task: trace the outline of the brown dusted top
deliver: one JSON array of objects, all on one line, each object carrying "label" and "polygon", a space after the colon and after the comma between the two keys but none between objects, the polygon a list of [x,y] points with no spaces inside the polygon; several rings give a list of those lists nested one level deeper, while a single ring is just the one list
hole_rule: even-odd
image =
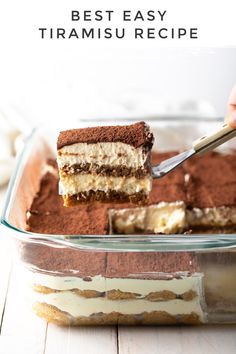
[{"label": "brown dusted top", "polygon": [[179,272],[186,272],[190,275],[199,271],[196,254],[188,252],[125,252],[108,252],[89,250],[84,250],[69,248],[56,248],[41,244],[27,243],[22,250],[22,256],[25,262],[43,271],[54,272],[59,276],[67,275],[71,275],[79,277],[89,282],[91,278],[97,275],[101,275],[108,278],[124,278],[155,279],[171,279],[180,277]]},{"label": "brown dusted top", "polygon": [[221,154],[216,152],[212,152],[205,155],[188,160],[185,164],[185,168],[190,177],[187,186],[187,195],[189,207],[206,208],[219,207],[223,206],[232,207],[236,206],[236,153],[226,154]]},{"label": "brown dusted top", "polygon": [[191,178],[188,188],[187,186],[188,204],[190,208],[212,208],[224,206],[227,207],[236,207],[236,183],[230,183],[222,185],[207,185]]},{"label": "brown dusted top", "polygon": [[40,191],[35,197],[30,209],[30,216],[27,223],[29,230],[36,233],[51,234],[78,235],[102,235],[107,233],[108,226],[107,207],[105,204],[96,204],[80,205],[69,208],[64,207],[62,198],[58,193],[58,176],[48,173],[41,179]]},{"label": "brown dusted top", "polygon": [[[163,201],[166,202],[172,202],[181,201],[186,202],[187,200],[185,181],[185,172],[183,166],[180,166],[162,178],[158,179],[154,179],[152,182],[152,189],[149,195],[148,205],[152,205]],[[169,158],[177,154],[177,152],[164,152],[166,153],[158,152],[152,152],[152,165],[157,164],[164,160]]]},{"label": "brown dusted top", "polygon": [[97,252],[63,247],[49,247],[48,245],[33,243],[26,243],[20,252],[24,262],[34,266],[38,271],[38,269],[49,272],[56,272],[56,275],[60,276],[67,275],[76,276],[88,281],[94,276],[99,275],[105,275],[106,265],[106,253],[101,251]]},{"label": "brown dusted top", "polygon": [[[161,273],[168,273],[176,276],[175,272],[189,272],[190,274],[199,271],[198,266],[197,259],[194,253],[186,252],[118,252],[114,253],[108,253],[107,258],[106,277],[135,278],[148,279],[161,279]],[[163,274],[163,278],[167,278],[167,274]]]},{"label": "brown dusted top", "polygon": [[232,183],[236,183],[236,153],[226,154],[222,154],[215,152],[211,152],[202,156],[197,156],[186,161],[185,166],[186,172],[189,173],[192,178],[200,183],[204,184],[206,186],[220,186]]},{"label": "brown dusted top", "polygon": [[111,142],[122,142],[126,144],[131,145],[136,148],[143,146],[149,150],[152,148],[153,142],[153,135],[150,131],[149,126],[144,122],[139,122],[134,124],[123,126],[101,126],[84,128],[68,130],[60,132],[57,142],[57,150],[64,146],[71,145],[77,143],[86,143],[90,144],[94,143]]}]

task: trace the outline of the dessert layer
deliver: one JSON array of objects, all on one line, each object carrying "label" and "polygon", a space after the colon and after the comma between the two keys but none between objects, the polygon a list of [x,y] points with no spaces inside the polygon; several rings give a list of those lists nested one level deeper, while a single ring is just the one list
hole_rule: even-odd
[{"label": "dessert layer", "polygon": [[190,210],[187,210],[187,222],[190,227],[211,227],[209,226],[216,227],[222,227],[232,225],[236,225],[236,207],[218,206],[220,207],[207,208],[203,208],[201,209],[196,207]]},{"label": "dessert layer", "polygon": [[185,172],[189,174],[189,179],[187,186],[188,205],[192,208],[206,209],[207,208],[216,208],[224,206],[227,207],[236,207],[236,153],[228,154],[223,154],[212,152],[202,156],[196,157],[185,162]]},{"label": "dessert layer", "polygon": [[197,297],[190,301],[185,301],[177,299],[173,300],[156,302],[140,299],[115,301],[104,298],[91,298],[87,299],[80,296],[71,291],[65,291],[63,292],[44,294],[35,293],[35,302],[44,303],[57,307],[60,310],[69,314],[74,317],[83,316],[89,316],[101,312],[107,314],[114,312],[118,312],[124,314],[138,314],[143,312],[164,311],[171,315],[186,314],[193,312],[199,315],[202,322],[203,320],[203,314],[200,303],[199,298]]},{"label": "dessert layer", "polygon": [[[193,299],[197,296],[196,292],[192,290],[188,290],[188,291],[182,294],[177,294],[171,291],[166,290],[156,291],[150,293],[146,295],[142,295],[138,293],[135,293],[127,291],[122,291],[118,289],[114,289],[105,291],[89,290],[83,290],[76,288],[69,291],[71,291],[79,296],[86,298],[93,298],[102,297],[107,299],[116,301],[119,300],[144,299],[151,301],[167,301],[176,299],[180,299],[184,301],[189,301]],[[46,287],[39,285],[34,285],[33,288],[34,291],[43,294],[48,294],[53,293],[64,292],[64,290],[58,290]]]},{"label": "dessert layer", "polygon": [[[129,292],[135,294],[139,294],[144,297],[151,293],[164,291],[163,290],[171,292],[177,295],[183,294],[191,290],[197,294],[201,294],[201,283],[202,275],[198,273],[194,273],[191,277],[186,273],[179,274],[180,278],[173,278],[168,280],[160,279],[140,279],[137,273],[137,278],[109,278],[101,275],[97,275],[90,278],[90,281],[87,281],[82,278],[70,276],[65,276],[63,277],[50,275],[39,273],[33,273],[28,275],[33,278],[28,282],[58,291],[66,291],[76,289],[78,289],[82,291],[87,290],[102,292],[117,289],[123,292]],[[159,274],[160,278],[163,274]]]},{"label": "dessert layer", "polygon": [[64,202],[64,206],[77,206],[75,205],[86,203],[84,204],[97,202],[108,203],[114,202],[115,203],[123,203],[130,202],[136,204],[146,204],[147,198],[147,194],[146,192],[142,190],[133,194],[128,194],[124,192],[115,191],[113,190],[109,190],[105,192],[100,190],[96,191],[91,190],[86,192],[81,192],[71,196],[65,195],[63,197]]},{"label": "dessert layer", "polygon": [[150,131],[148,126],[143,122],[139,122],[137,123],[125,126],[113,126],[93,127],[77,129],[69,130],[60,132],[57,143],[57,148],[60,149],[64,146],[71,145],[77,143],[83,143],[92,144],[108,142],[121,142],[132,146],[135,148],[142,146],[150,150],[152,146],[153,142],[153,135]]},{"label": "dessert layer", "polygon": [[[236,225],[236,208],[223,206],[215,208],[194,208],[187,211],[185,203],[181,202],[171,203],[161,202],[156,205],[124,209],[110,209],[109,214],[110,234],[124,234],[147,233],[166,234],[181,233],[189,228],[206,228],[215,227],[222,228],[218,231],[223,232],[222,227]],[[235,229],[230,230],[225,232],[235,232]],[[211,231],[215,233],[216,229]]]},{"label": "dessert layer", "polygon": [[198,180],[192,178],[189,182],[187,187],[188,199],[189,199],[188,204],[194,208],[204,209],[209,208],[216,208],[224,206],[227,207],[236,207],[236,183],[228,183],[220,185],[215,180],[215,184],[209,185]]},{"label": "dessert layer", "polygon": [[201,323],[198,315],[194,313],[186,314],[180,314],[173,316],[163,311],[158,311],[139,313],[136,315],[126,315],[116,312],[108,314],[101,313],[97,314],[87,317],[83,316],[73,317],[67,313],[59,310],[54,306],[49,305],[45,303],[34,303],[34,310],[37,315],[45,319],[49,322],[52,322],[61,325],[71,325],[75,326],[86,325],[115,325],[119,324],[126,325],[162,325],[187,324],[196,325]]},{"label": "dessert layer", "polygon": [[66,165],[61,169],[60,170],[60,175],[62,176],[66,176],[76,174],[90,174],[103,176],[124,177],[133,176],[137,178],[142,178],[146,176],[148,174],[150,174],[150,169],[144,168],[137,168],[139,169],[132,168],[128,168],[124,165],[122,165],[114,167],[106,165],[101,165],[101,166],[94,164],[77,164],[73,165]]},{"label": "dessert layer", "polygon": [[223,154],[215,152],[211,152],[201,156],[197,156],[190,159],[185,162],[185,168],[186,172],[190,174],[190,176],[194,177],[194,180],[202,183],[206,186],[220,186],[236,182],[236,178],[235,174],[236,170],[236,156],[235,152],[227,154]]},{"label": "dessert layer", "polygon": [[[54,249],[44,245],[27,244],[27,247],[22,249],[22,259],[29,264],[34,266],[37,270],[56,273],[58,276],[58,284],[64,281],[59,277],[71,276],[81,278],[88,283],[88,288],[93,285],[91,282],[94,276],[100,275],[106,278],[124,278],[133,279],[164,280],[181,279],[196,273],[199,271],[195,253],[188,252],[107,252],[81,251],[78,249],[60,248]],[[43,286],[54,287],[47,284],[42,283]]]},{"label": "dessert layer", "polygon": [[111,168],[122,166],[131,169],[136,169],[143,168],[147,162],[147,157],[149,157],[149,152],[144,149],[143,147],[135,148],[133,146],[120,142],[107,142],[105,143],[88,144],[86,143],[76,143],[72,145],[65,146],[58,150],[58,154],[57,161],[59,169],[63,169],[64,166],[83,166],[85,163],[89,166],[94,166],[98,168],[101,166],[107,166]]},{"label": "dessert layer", "polygon": [[111,229],[109,233],[116,233],[120,234],[125,233],[125,234],[141,232],[150,233],[163,233],[165,234],[178,233],[184,230],[187,225],[185,207],[185,203],[181,202],[173,202],[171,203],[161,202],[155,205],[139,208],[120,209],[120,210],[113,209],[109,210],[110,224]]},{"label": "dessert layer", "polygon": [[116,277],[125,278],[163,280],[180,279],[184,276],[189,276],[199,271],[196,255],[190,252],[107,252],[106,267],[106,277]]},{"label": "dessert layer", "polygon": [[[103,205],[95,206],[97,205],[89,205],[77,206],[73,208],[65,208],[63,205],[63,200],[58,193],[58,177],[53,174],[47,173],[42,179],[39,193],[35,198],[28,213],[28,218],[27,222],[29,230],[37,233],[60,234],[70,235],[83,234],[106,234],[108,229],[107,206]],[[32,247],[32,252],[34,248]]]},{"label": "dessert layer", "polygon": [[152,181],[150,177],[138,179],[134,177],[123,177],[101,176],[89,174],[78,174],[80,175],[61,176],[60,181],[62,187],[62,191],[63,195],[67,195],[71,196],[82,192],[97,191],[102,191],[107,192],[111,190],[124,193],[125,194],[130,195],[141,192],[148,194],[151,190]]}]

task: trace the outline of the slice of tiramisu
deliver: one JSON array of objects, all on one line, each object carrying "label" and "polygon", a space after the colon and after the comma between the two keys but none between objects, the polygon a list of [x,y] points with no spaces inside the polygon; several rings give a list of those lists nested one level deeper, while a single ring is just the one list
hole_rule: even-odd
[{"label": "slice of tiramisu", "polygon": [[57,143],[58,154],[57,159],[59,170],[61,188],[65,206],[69,206],[89,201],[116,202],[124,202],[131,201],[136,203],[145,201],[151,189],[151,174],[150,153],[153,143],[153,136],[148,127],[143,121],[135,124],[124,126],[110,126],[85,128],[63,131],[59,135]]}]

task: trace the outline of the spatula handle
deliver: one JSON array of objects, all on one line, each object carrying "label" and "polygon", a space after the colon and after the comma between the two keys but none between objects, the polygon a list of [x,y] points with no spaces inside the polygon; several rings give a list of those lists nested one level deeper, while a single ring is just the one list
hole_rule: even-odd
[{"label": "spatula handle", "polygon": [[236,129],[231,128],[228,124],[224,123],[223,126],[212,134],[204,136],[200,138],[193,142],[193,147],[194,149],[197,153],[204,152],[204,153],[213,149],[227,141],[236,136]]}]

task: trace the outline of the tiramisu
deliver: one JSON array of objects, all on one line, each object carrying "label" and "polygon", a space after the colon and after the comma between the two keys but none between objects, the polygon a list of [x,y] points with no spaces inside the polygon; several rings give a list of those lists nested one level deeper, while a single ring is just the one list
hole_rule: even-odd
[{"label": "tiramisu", "polygon": [[[61,247],[51,247],[47,245],[28,243],[22,250],[24,261],[34,268],[36,272],[31,272],[34,295],[34,309],[38,315],[49,321],[64,325],[105,324],[197,324],[207,321],[206,311],[214,318],[216,305],[222,311],[226,311],[230,317],[236,306],[232,291],[225,295],[221,284],[222,277],[217,280],[213,268],[217,262],[209,266],[210,260],[203,254],[188,252],[100,252]],[[83,235],[99,235],[104,236],[110,233],[172,233],[193,232],[203,228],[208,232],[217,232],[224,227],[236,228],[236,222],[233,216],[236,204],[234,189],[236,172],[235,153],[224,155],[217,153],[211,153],[203,157],[198,157],[194,162],[190,161],[162,179],[155,181],[147,205],[141,207],[131,203],[120,204],[100,203],[79,204],[72,208],[64,208],[62,199],[58,194],[58,179],[56,170],[48,173],[42,178],[40,189],[33,202],[29,211],[28,228],[31,232],[46,234]],[[153,163],[157,163],[173,154],[169,153],[153,153]],[[231,272],[225,286],[229,289],[233,273]],[[230,299],[231,309],[224,309]],[[220,253],[216,253],[214,259],[221,259]],[[225,263],[230,255],[222,255]],[[222,178],[222,170],[227,172]],[[212,217],[218,213],[218,218]]]},{"label": "tiramisu", "polygon": [[24,250],[24,258],[28,264],[33,264],[37,272],[32,272],[30,281],[33,286],[33,299],[35,312],[48,321],[63,325],[128,324],[197,324],[205,322],[204,301],[202,282],[203,275],[199,271],[197,259],[193,253],[184,252],[180,253],[136,252],[101,252],[59,248],[55,249],[42,245],[32,245],[27,246]]},{"label": "tiramisu", "polygon": [[65,206],[69,206],[81,203],[93,201],[110,202],[125,202],[130,201],[136,203],[144,202],[147,198],[151,189],[151,176],[150,153],[153,142],[153,136],[148,127],[143,121],[135,124],[124,126],[110,126],[85,128],[63,131],[59,134],[57,145],[58,156],[57,157],[60,179],[60,184]]}]

